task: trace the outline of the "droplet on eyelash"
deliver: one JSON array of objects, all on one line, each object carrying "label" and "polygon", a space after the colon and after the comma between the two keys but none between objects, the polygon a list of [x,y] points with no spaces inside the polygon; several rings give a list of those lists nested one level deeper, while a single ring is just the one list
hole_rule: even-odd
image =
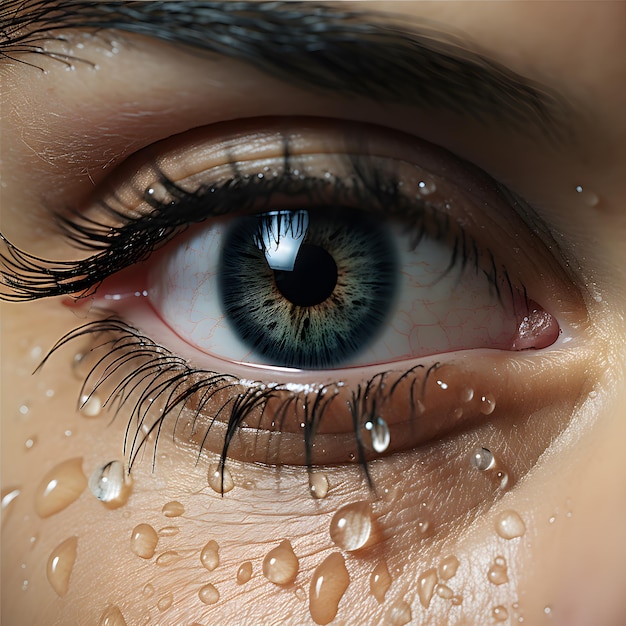
[{"label": "droplet on eyelash", "polygon": [[372,532],[372,512],[370,503],[366,502],[358,502],[346,505],[337,510],[331,521],[330,528],[330,535],[333,542],[339,547],[347,551],[355,551],[360,549],[366,545],[370,539]]},{"label": "droplet on eyelash", "polygon": [[412,621],[412,613],[410,605],[404,600],[397,600],[390,608],[387,614],[385,623],[391,626],[404,626]]},{"label": "droplet on eyelash", "polygon": [[380,417],[376,417],[372,420],[368,420],[364,425],[365,429],[370,433],[372,447],[376,452],[381,453],[388,449],[390,442],[390,433],[388,425],[385,420]]},{"label": "droplet on eyelash", "polygon": [[164,516],[172,518],[173,517],[177,517],[183,515],[185,510],[183,504],[177,501],[172,501],[165,504],[162,509],[162,512]]},{"label": "droplet on eyelash", "polygon": [[157,607],[159,611],[164,611],[168,609],[172,606],[174,598],[172,593],[167,593],[159,599],[157,603]]},{"label": "droplet on eyelash", "polygon": [[216,492],[222,494],[230,492],[234,487],[234,482],[231,474],[227,467],[223,467],[220,469],[219,465],[213,465],[209,468],[208,477],[208,485]]},{"label": "droplet on eyelash", "polygon": [[245,561],[247,562],[242,563],[238,569],[237,574],[237,583],[240,585],[247,583],[251,579],[253,570],[252,563],[249,561]]},{"label": "droplet on eyelash", "polygon": [[577,194],[584,204],[591,208],[596,207],[599,203],[599,196],[594,192],[586,188],[585,189],[582,185],[578,185],[574,188]]},{"label": "droplet on eyelash", "polygon": [[128,626],[119,607],[115,606],[108,606],[102,613],[97,626]]},{"label": "droplet on eyelash", "polygon": [[54,549],[49,556],[46,568],[46,573],[48,581],[58,596],[63,597],[68,592],[70,579],[76,558],[77,552],[78,537],[74,536],[65,540]]},{"label": "droplet on eyelash", "polygon": [[114,460],[98,468],[90,475],[88,483],[89,488],[93,495],[104,504],[108,508],[113,509],[121,507],[127,502],[132,490],[132,479],[126,472],[124,466],[120,461]]},{"label": "droplet on eyelash", "polygon": [[343,555],[338,552],[333,552],[315,570],[311,579],[309,593],[309,610],[312,618],[316,624],[325,625],[330,623],[336,616],[339,608],[339,604],[350,583],[350,577],[346,567]]},{"label": "droplet on eyelash", "polygon": [[210,540],[203,548],[200,555],[200,560],[202,564],[208,571],[212,571],[218,567],[220,562],[219,551],[219,546],[215,540]]},{"label": "droplet on eyelash", "polygon": [[291,543],[287,540],[283,540],[279,546],[273,549],[265,556],[262,566],[263,575],[271,582],[278,585],[286,585],[292,583],[295,579],[299,570],[299,561],[293,550]]},{"label": "droplet on eyelash", "polygon": [[437,581],[437,573],[435,569],[431,568],[420,575],[417,584],[417,591],[420,602],[424,608],[428,608],[432,599]]},{"label": "droplet on eyelash", "polygon": [[220,597],[219,591],[217,589],[214,585],[209,583],[200,588],[198,595],[201,602],[208,605],[216,604],[219,601]]},{"label": "droplet on eyelash", "polygon": [[439,564],[438,569],[438,574],[440,579],[444,581],[448,581],[456,575],[460,563],[457,557],[453,555],[449,555],[442,560]]},{"label": "droplet on eyelash", "polygon": [[377,601],[378,603],[382,603],[391,584],[392,580],[387,564],[383,561],[381,562],[375,567],[370,576],[370,591]]},{"label": "droplet on eyelash", "polygon": [[67,460],[53,467],[42,479],[35,492],[35,510],[39,517],[46,518],[64,509],[78,499],[87,486],[87,479],[82,470],[82,463],[83,459],[79,457]]},{"label": "droplet on eyelash", "polygon": [[144,559],[151,559],[155,552],[159,538],[154,528],[148,524],[143,523],[136,526],[131,533],[130,544],[131,551],[137,556]]},{"label": "droplet on eyelash", "polygon": [[85,417],[95,417],[99,416],[102,410],[102,402],[100,398],[97,394],[93,393],[91,394],[81,396],[79,410],[80,414]]},{"label": "droplet on eyelash", "polygon": [[506,510],[497,515],[495,522],[496,533],[505,539],[513,539],[525,535],[526,527],[518,512],[511,510]]},{"label": "droplet on eyelash", "polygon": [[329,489],[329,482],[326,474],[319,472],[309,472],[309,489],[312,496],[317,499],[322,499],[326,497]]},{"label": "droplet on eyelash", "polygon": [[493,584],[497,586],[507,583],[509,581],[506,561],[504,557],[498,555],[494,560],[487,573],[488,580]]}]

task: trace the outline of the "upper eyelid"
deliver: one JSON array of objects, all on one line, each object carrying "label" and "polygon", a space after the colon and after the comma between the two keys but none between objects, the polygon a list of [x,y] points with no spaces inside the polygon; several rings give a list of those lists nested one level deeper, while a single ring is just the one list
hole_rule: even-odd
[{"label": "upper eyelid", "polygon": [[471,43],[419,25],[410,28],[395,26],[391,15],[369,12],[350,12],[329,6],[306,3],[226,2],[186,2],[184,12],[177,3],[163,2],[90,3],[78,2],[67,4],[31,0],[27,2],[8,2],[5,7],[4,29],[9,35],[0,48],[0,54],[12,58],[26,52],[44,52],[34,44],[52,38],[45,34],[58,29],[116,29],[188,46],[240,60],[291,83],[380,100],[407,104],[426,109],[439,109],[481,120],[502,121],[515,130],[535,129],[537,137],[557,141],[573,137],[573,129],[568,123],[572,111],[564,98],[542,85],[538,85],[479,53],[471,51]]}]

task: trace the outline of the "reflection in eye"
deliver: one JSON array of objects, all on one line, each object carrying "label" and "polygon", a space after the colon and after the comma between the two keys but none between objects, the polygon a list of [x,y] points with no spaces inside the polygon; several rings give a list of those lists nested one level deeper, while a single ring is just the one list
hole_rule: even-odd
[{"label": "reflection in eye", "polygon": [[[98,288],[95,304],[114,312],[121,320],[94,322],[69,334],[58,345],[87,334],[97,334],[95,345],[104,350],[85,382],[92,392],[106,390],[110,401],[133,402],[131,448],[135,453],[146,433],[160,432],[165,418],[190,410],[187,438],[222,453],[251,458],[250,450],[236,450],[238,430],[286,434],[265,462],[316,463],[357,461],[422,444],[495,413],[495,390],[507,384],[486,356],[471,365],[440,362],[443,355],[476,348],[511,350],[547,347],[559,337],[557,321],[529,297],[547,297],[540,279],[550,258],[487,177],[434,148],[377,127],[338,128],[327,122],[292,120],[264,132],[248,121],[249,128],[215,140],[215,130],[189,141],[166,141],[162,156],[152,163],[130,163],[134,173],[81,216],[63,222],[70,239],[97,253],[79,262],[45,262],[8,245],[5,280],[17,300],[75,292],[84,298]],[[159,250],[147,265],[136,265],[189,225],[206,221]],[[511,257],[512,242],[526,245],[528,258]],[[304,454],[289,443],[291,433],[305,438]],[[336,367],[349,365],[355,383]],[[432,354],[439,360],[418,360]]]}]

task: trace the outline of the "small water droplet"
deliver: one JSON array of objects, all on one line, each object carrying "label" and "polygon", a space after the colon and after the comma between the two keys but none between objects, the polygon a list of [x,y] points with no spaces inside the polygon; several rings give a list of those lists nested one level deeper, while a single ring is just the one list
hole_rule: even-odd
[{"label": "small water droplet", "polygon": [[32,435],[34,436],[30,437],[25,441],[24,446],[26,450],[31,450],[36,444],[38,440],[36,435]]},{"label": "small water droplet", "polygon": [[208,476],[208,485],[216,492],[222,494],[230,492],[234,487],[234,482],[231,474],[227,467],[220,468],[218,465],[214,465],[209,469]]},{"label": "small water droplet", "polygon": [[463,597],[460,595],[454,595],[450,600],[451,604],[455,606],[457,606],[461,605],[463,601]]},{"label": "small water droplet", "polygon": [[410,605],[405,600],[397,600],[390,608],[387,614],[386,624],[393,626],[404,626],[412,621],[412,613]]},{"label": "small water droplet", "polygon": [[128,626],[120,610],[117,606],[108,606],[102,613],[97,626]]},{"label": "small water droplet", "polygon": [[80,414],[85,417],[96,417],[100,415],[102,411],[102,402],[100,398],[97,394],[93,393],[89,395],[83,395],[81,398],[79,410]]},{"label": "small water droplet", "polygon": [[150,559],[154,555],[158,541],[158,536],[154,528],[148,524],[143,523],[136,526],[133,530],[131,535],[130,544],[131,551],[136,555],[144,559]]},{"label": "small water droplet", "polygon": [[417,591],[420,602],[424,608],[428,608],[432,599],[437,581],[437,573],[435,569],[431,568],[420,575],[417,584]]},{"label": "small water droplet", "polygon": [[474,396],[474,391],[472,388],[466,387],[462,389],[460,396],[461,401],[462,401],[466,403],[471,402]]},{"label": "small water droplet", "polygon": [[15,503],[21,492],[20,488],[16,487],[10,487],[2,489],[1,496],[2,525],[4,524],[11,514],[12,510],[14,509]]},{"label": "small water droplet", "polygon": [[268,552],[263,561],[262,570],[265,577],[276,585],[284,585],[292,583],[295,579],[299,570],[299,561],[294,552],[291,544],[288,540],[284,540],[275,548]]},{"label": "small water droplet", "polygon": [[387,565],[384,561],[381,562],[375,567],[370,576],[370,589],[372,594],[380,604],[383,602],[386,594],[391,584],[392,580]]},{"label": "small water droplet", "polygon": [[46,518],[64,509],[78,499],[87,486],[87,480],[82,470],[82,458],[74,458],[65,461],[55,466],[45,475],[36,489],[35,498],[35,510],[40,517]]},{"label": "small water droplet", "polygon": [[329,489],[329,483],[326,474],[319,472],[309,472],[309,489],[312,496],[317,499],[322,499],[326,497]]},{"label": "small water droplet", "polygon": [[554,524],[556,520],[556,516],[554,515],[552,515],[549,519],[549,524]]},{"label": "small water droplet", "polygon": [[599,196],[594,192],[586,188],[581,185],[577,185],[575,188],[577,194],[585,205],[592,208],[597,206],[599,202]]},{"label": "small water droplet", "polygon": [[242,563],[238,569],[237,574],[237,583],[240,585],[247,583],[251,579],[253,570],[252,563],[249,561]]},{"label": "small water droplet", "polygon": [[370,434],[372,447],[376,452],[381,453],[388,449],[390,442],[390,433],[388,425],[386,421],[380,417],[376,417],[372,420],[368,420],[365,424],[365,428]]},{"label": "small water droplet", "polygon": [[20,405],[18,410],[21,415],[24,416],[25,416],[29,413],[30,409],[28,405],[27,404],[24,404]]},{"label": "small water droplet", "polygon": [[438,573],[440,578],[445,581],[449,580],[455,576],[457,572],[460,563],[456,556],[450,555],[443,559],[440,563],[438,567]]},{"label": "small water droplet", "polygon": [[339,547],[348,551],[355,551],[360,549],[365,546],[370,538],[372,527],[372,513],[370,503],[362,501],[346,505],[337,510],[331,521],[330,528],[330,535],[333,542]]},{"label": "small water droplet", "polygon": [[148,583],[147,583],[143,588],[142,592],[145,597],[148,598],[153,596],[155,591],[155,590],[152,584]]},{"label": "small water droplet", "polygon": [[164,611],[168,609],[172,606],[174,598],[172,593],[167,593],[159,599],[157,603],[157,607],[160,611]]},{"label": "small water droplet", "polygon": [[183,557],[178,552],[174,551],[166,551],[158,556],[155,562],[157,566],[166,567],[172,565],[180,561]]},{"label": "small water droplet", "polygon": [[110,509],[118,508],[122,506],[127,502],[132,490],[132,480],[126,472],[123,464],[119,461],[115,460],[97,468],[89,477],[88,486],[93,495]]},{"label": "small water droplet", "polygon": [[482,447],[475,449],[472,453],[470,459],[470,465],[474,468],[481,471],[486,471],[492,469],[495,464],[495,458],[489,449]]},{"label": "small water droplet", "polygon": [[488,393],[480,397],[480,412],[484,415],[488,415],[492,414],[496,407],[496,403],[495,399],[492,394]]},{"label": "small water droplet", "polygon": [[48,559],[46,570],[47,579],[58,596],[62,597],[65,596],[69,589],[69,584],[71,575],[76,558],[77,552],[78,537],[74,536],[67,539],[60,544],[53,550]]},{"label": "small water droplet", "polygon": [[219,553],[219,546],[215,540],[210,540],[204,547],[201,552],[200,557],[202,564],[208,571],[212,571],[218,567],[220,562]]},{"label": "small water droplet", "polygon": [[159,529],[158,532],[159,537],[171,537],[176,535],[180,532],[180,528],[176,526],[167,526]]},{"label": "small water droplet", "polygon": [[302,587],[298,586],[297,585],[294,589],[294,594],[299,601],[305,601],[306,599],[306,593]]},{"label": "small water droplet", "polygon": [[493,563],[490,567],[487,574],[488,580],[493,584],[498,586],[506,583],[509,581],[506,562],[505,558],[500,556],[495,558]]},{"label": "small water droplet", "polygon": [[418,531],[421,535],[425,535],[428,531],[430,527],[430,522],[426,519],[421,519],[416,522],[417,529]]},{"label": "small water droplet", "polygon": [[545,606],[544,609],[544,614],[548,616],[551,616],[552,614],[552,608],[549,606]]},{"label": "small water droplet", "polygon": [[162,508],[162,512],[164,516],[169,517],[176,517],[180,516],[184,514],[184,506],[180,502],[176,501],[172,501],[165,504]]},{"label": "small water droplet", "polygon": [[397,486],[393,486],[391,487],[384,487],[382,494],[382,498],[384,502],[393,502],[397,498],[399,490]]},{"label": "small water droplet", "polygon": [[519,514],[515,511],[511,510],[506,510],[497,515],[495,522],[496,533],[505,539],[511,539],[520,537],[525,533],[526,529],[525,525]]},{"label": "small water droplet", "polygon": [[424,196],[430,195],[435,192],[437,188],[435,182],[430,180],[422,181],[418,182],[419,195]]},{"label": "small water droplet", "polygon": [[26,591],[28,589],[29,585],[29,580],[25,579],[22,582],[21,589],[22,591]]},{"label": "small water droplet", "polygon": [[341,600],[350,583],[350,577],[345,565],[345,560],[342,554],[338,552],[333,552],[315,569],[311,579],[309,594],[309,609],[312,619],[316,624],[325,625],[331,622],[336,617]]},{"label": "small water droplet", "polygon": [[209,583],[200,588],[198,595],[200,600],[205,604],[209,605],[216,604],[219,600],[220,596],[219,592],[215,586]]},{"label": "small water droplet", "polygon": [[492,610],[492,615],[495,621],[500,622],[506,621],[508,618],[508,610],[503,605],[497,605]]}]

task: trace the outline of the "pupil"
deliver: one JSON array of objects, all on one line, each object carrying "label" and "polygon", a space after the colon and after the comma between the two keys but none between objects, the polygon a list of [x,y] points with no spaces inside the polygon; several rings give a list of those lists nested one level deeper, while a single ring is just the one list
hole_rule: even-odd
[{"label": "pupil", "polygon": [[293,271],[285,271],[281,270],[273,271],[276,285],[283,296],[295,305],[303,307],[310,307],[324,302],[333,292],[337,283],[338,276],[336,263],[333,258],[324,248],[315,245],[303,244],[298,252]]}]

